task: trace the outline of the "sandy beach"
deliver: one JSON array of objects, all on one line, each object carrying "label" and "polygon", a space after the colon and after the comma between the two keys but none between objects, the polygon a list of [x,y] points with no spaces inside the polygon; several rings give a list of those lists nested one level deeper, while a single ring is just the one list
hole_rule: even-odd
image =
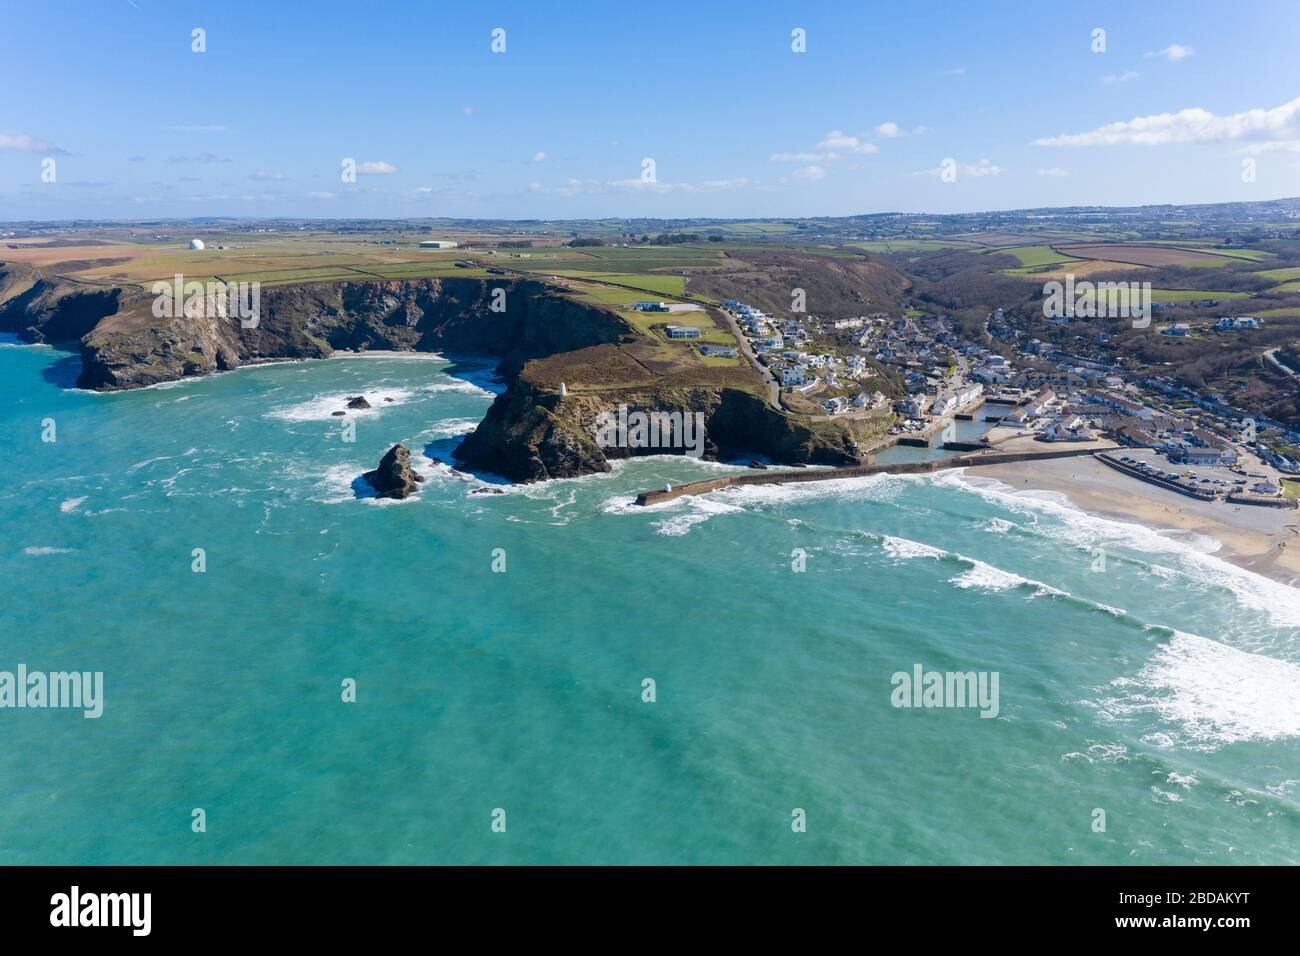
[{"label": "sandy beach", "polygon": [[1216,554],[1239,566],[1291,586],[1300,588],[1300,510],[1240,505],[1217,501],[1202,501],[1131,478],[1088,456],[968,468],[969,475],[996,479],[1017,490],[1049,491],[1064,494],[1075,506],[1090,513],[1117,520],[1134,522],[1153,529],[1192,532],[1212,537],[1223,546]]}]

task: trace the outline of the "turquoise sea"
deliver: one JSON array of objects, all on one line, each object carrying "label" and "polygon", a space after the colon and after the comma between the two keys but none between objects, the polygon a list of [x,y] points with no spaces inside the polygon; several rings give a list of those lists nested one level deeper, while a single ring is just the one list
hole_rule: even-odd
[{"label": "turquoise sea", "polygon": [[[0,710],[0,864],[313,863],[1171,864],[1300,862],[1300,592],[1233,568],[1210,553],[1213,543],[1089,517],[1056,499],[955,472],[749,488],[640,510],[635,492],[729,468],[681,459],[640,459],[605,475],[474,494],[493,485],[437,465],[492,401],[489,367],[426,357],[359,357],[267,366],[123,394],[71,390],[79,360],[56,349],[0,345],[1,669],[103,671],[106,703],[97,721],[70,710]],[[994,720],[968,708],[894,708],[891,674],[926,670],[997,672],[1001,705]],[[416,498],[388,503],[359,497],[354,480],[398,440],[409,445],[428,480]],[[361,392],[376,406],[360,414],[351,444],[330,412]],[[206,833],[191,830],[193,809],[206,811]],[[346,678],[357,681],[356,703],[341,700]],[[42,442],[43,420],[54,420],[57,441]],[[204,549],[206,571],[192,571],[194,548]],[[796,807],[806,814],[806,833],[791,829]],[[495,809],[505,810],[506,832],[492,831]],[[644,679],[655,681],[655,702],[642,701]]]}]

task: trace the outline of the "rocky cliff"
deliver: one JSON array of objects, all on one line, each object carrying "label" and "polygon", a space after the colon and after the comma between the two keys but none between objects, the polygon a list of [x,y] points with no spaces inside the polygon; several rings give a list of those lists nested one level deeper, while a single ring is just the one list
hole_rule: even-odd
[{"label": "rocky cliff", "polygon": [[[738,384],[694,384],[646,375],[623,374],[619,387],[581,386],[560,391],[558,377],[581,367],[609,369],[628,362],[613,346],[597,346],[559,357],[529,363],[513,384],[495,400],[481,424],[458,445],[454,456],[472,468],[486,470],[520,482],[575,476],[610,470],[609,460],[640,455],[695,453],[709,459],[732,459],[760,455],[785,463],[850,464],[857,461],[854,437],[845,427],[814,428],[772,408],[761,398],[761,389]],[[704,433],[650,447],[625,434],[612,444],[600,428],[637,413],[673,416],[684,422],[687,416],[701,415]]]},{"label": "rocky cliff", "polygon": [[17,287],[19,282],[28,287],[5,299],[0,307],[0,331],[13,333],[31,343],[64,343],[78,340],[95,328],[101,320],[119,311],[123,290],[119,288],[99,288],[65,281],[40,278],[33,281],[10,267],[0,272],[0,289],[11,282]]},{"label": "rocky cliff", "polygon": [[104,391],[131,388],[273,359],[326,357],[337,349],[444,351],[497,356],[504,375],[515,376],[528,359],[629,337],[634,331],[613,313],[569,299],[532,280],[426,279],[395,281],[360,281],[262,289],[256,325],[233,318],[204,315],[156,316],[153,296],[138,296],[124,303],[121,311],[101,321],[81,339],[83,370],[78,385]]},{"label": "rocky cliff", "polygon": [[711,459],[761,455],[779,462],[841,464],[854,461],[854,440],[849,428],[802,422],[767,405],[762,386],[747,367],[709,368],[671,362],[660,368],[654,346],[612,310],[583,303],[532,280],[451,277],[393,281],[353,281],[262,289],[256,324],[201,309],[201,314],[169,314],[152,294],[41,279],[0,306],[0,329],[13,329],[32,341],[63,341],[80,337],[83,368],[77,385],[98,390],[129,389],[274,359],[323,358],[338,350],[417,350],[494,356],[511,386],[495,400],[481,425],[457,448],[456,457],[468,465],[524,482],[609,470],[609,460],[643,454],[685,453],[685,447],[652,447],[598,440],[600,417],[625,410],[703,417],[704,429],[696,451]]}]

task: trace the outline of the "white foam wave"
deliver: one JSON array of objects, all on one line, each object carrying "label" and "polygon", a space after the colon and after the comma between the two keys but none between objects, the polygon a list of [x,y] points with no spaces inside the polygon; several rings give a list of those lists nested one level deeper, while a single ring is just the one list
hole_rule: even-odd
[{"label": "white foam wave", "polygon": [[1120,691],[1119,696],[1098,702],[1104,717],[1119,719],[1150,713],[1179,728],[1179,734],[1150,735],[1143,739],[1158,746],[1172,746],[1184,740],[1193,746],[1212,748],[1247,740],[1271,740],[1300,736],[1300,665],[1240,650],[1215,641],[1185,632],[1174,632],[1134,678],[1118,678],[1110,685]]},{"label": "white foam wave", "polygon": [[423,387],[422,392],[433,394],[452,392],[451,393],[469,394],[488,397],[492,397],[496,394],[489,389],[469,381],[456,380],[448,383],[438,383]]},{"label": "white foam wave", "polygon": [[[1019,492],[996,480],[950,471],[934,476],[935,484],[976,494],[989,502],[1022,514],[1048,514],[1060,520],[1063,526],[1053,529],[1053,536],[1067,543],[1090,550],[1099,547],[1115,550],[1133,550],[1176,560],[1180,571],[1204,588],[1221,587],[1229,589],[1241,604],[1264,614],[1272,625],[1279,627],[1300,627],[1300,590],[1251,572],[1215,555],[1220,543],[1206,536],[1162,532],[1137,524],[1091,514],[1076,507],[1065,496],[1054,493]],[[1153,566],[1153,573],[1161,577],[1168,573],[1168,568]]]},{"label": "white foam wave", "polygon": [[1003,591],[1012,589],[1030,583],[1028,579],[1014,573],[1005,571],[981,561],[972,561],[972,567],[949,581],[957,587],[965,589],[975,588],[987,591]]},{"label": "white foam wave", "polygon": [[30,556],[40,556],[73,553],[75,549],[44,546],[28,547],[24,548],[23,553]]},{"label": "white foam wave", "polygon": [[937,559],[947,556],[948,552],[919,542],[904,538],[886,535],[882,539],[882,548],[893,557],[905,560],[922,557]]},{"label": "white foam wave", "polygon": [[448,418],[436,422],[426,431],[421,435],[421,439],[432,439],[453,437],[466,434],[475,430],[480,420],[476,418]]},{"label": "white foam wave", "polygon": [[[417,393],[412,390],[397,388],[376,388],[318,395],[307,401],[267,412],[266,417],[284,421],[294,422],[373,417],[379,414],[387,407],[395,407],[406,403]],[[350,409],[346,407],[349,399],[358,395],[364,396],[371,406],[367,409]],[[335,416],[337,411],[346,411],[346,416]]]},{"label": "white foam wave", "polygon": [[60,511],[64,513],[69,513],[75,510],[88,499],[84,496],[82,497],[70,498],[63,501],[60,505]]},{"label": "white foam wave", "polygon": [[658,534],[666,536],[679,536],[687,534],[694,526],[701,524],[718,515],[743,511],[740,507],[701,496],[696,496],[681,500],[689,502],[686,512],[654,523]]}]

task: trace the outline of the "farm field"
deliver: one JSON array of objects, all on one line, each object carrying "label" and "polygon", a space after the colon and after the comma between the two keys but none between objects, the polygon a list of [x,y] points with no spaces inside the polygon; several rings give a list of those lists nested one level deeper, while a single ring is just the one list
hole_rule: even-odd
[{"label": "farm field", "polygon": [[1281,282],[1300,279],[1300,267],[1290,267],[1267,270],[1263,270],[1253,274]]},{"label": "farm field", "polygon": [[889,253],[930,252],[948,248],[975,248],[973,243],[954,240],[904,239],[894,240],[874,240],[850,243],[848,245],[868,252]]},{"label": "farm field", "polygon": [[[1044,267],[1032,267],[1007,270],[1007,274],[1022,276],[1030,280],[1053,280],[1064,281],[1067,274],[1072,275],[1077,279],[1089,278],[1099,274],[1114,273],[1139,272],[1146,267],[1132,263],[1098,260],[1082,259],[1060,264],[1044,271]],[[1128,276],[1129,281],[1141,278],[1139,276]]]},{"label": "farm field", "polygon": [[[1077,257],[1066,255],[1047,245],[1036,245],[1032,246],[1002,247],[990,251],[991,254],[1000,254],[1013,255],[1020,261],[1022,269],[1031,269],[1065,262],[1078,261]],[[1017,273],[1022,270],[1010,270]]]},{"label": "farm field", "polygon": [[1244,292],[1223,291],[1152,289],[1152,301],[1159,303],[1181,303],[1208,299],[1225,300],[1250,298],[1249,294]]},{"label": "farm field", "polygon": [[1143,244],[1099,243],[1095,244],[1060,244],[1055,247],[1058,252],[1079,258],[1124,263],[1141,266],[1159,267],[1164,266],[1220,266],[1228,264],[1232,259],[1217,254],[1186,248]]},{"label": "farm field", "polygon": [[974,245],[993,248],[1023,246],[1041,243],[1045,237],[1041,235],[1036,236],[1010,233],[986,232],[960,235],[945,238],[968,242]]}]

